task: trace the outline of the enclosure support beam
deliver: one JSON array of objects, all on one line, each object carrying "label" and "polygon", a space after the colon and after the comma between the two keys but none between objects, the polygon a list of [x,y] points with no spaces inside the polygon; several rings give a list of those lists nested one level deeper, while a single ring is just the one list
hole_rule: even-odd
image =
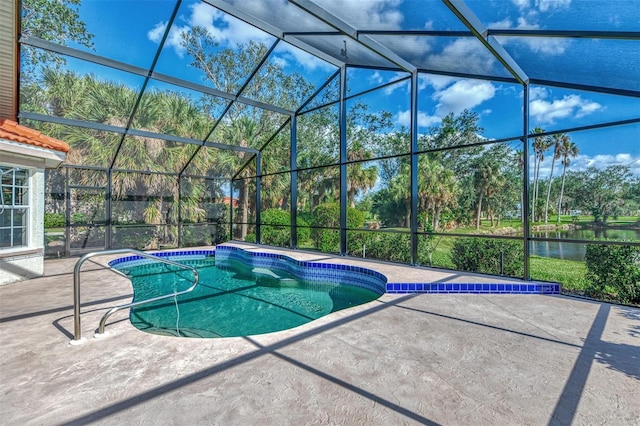
[{"label": "enclosure support beam", "polygon": [[346,255],[347,253],[347,193],[347,167],[346,163],[348,159],[347,144],[347,118],[346,99],[347,92],[346,81],[346,66],[341,68],[340,83],[340,172],[340,255]]},{"label": "enclosure support beam", "polygon": [[297,183],[298,179],[297,170],[297,116],[293,114],[291,118],[290,141],[290,167],[291,171],[290,182],[290,227],[291,231],[290,240],[290,244],[291,248],[296,249],[298,245],[297,236],[297,197],[298,199],[297,190]]},{"label": "enclosure support beam", "polygon": [[256,241],[259,245],[261,242],[261,173],[261,152],[258,152],[255,157],[256,167],[256,183],[255,181],[256,188],[255,198],[256,225]]},{"label": "enclosure support beam", "polygon": [[70,171],[70,167],[65,167],[65,226],[65,256],[70,256],[71,228],[71,206]]},{"label": "enclosure support beam", "polygon": [[246,22],[250,22],[250,24],[275,37],[283,40],[337,67],[344,65],[344,63],[320,50],[296,38],[285,33],[282,29],[275,26],[271,23],[268,23],[263,20],[256,17],[252,14],[223,0],[202,0],[209,4],[226,13]]},{"label": "enclosure support beam", "polygon": [[230,192],[229,195],[229,228],[230,226],[229,235],[229,240],[232,240],[234,237],[234,226],[233,226],[235,221],[234,218],[233,198],[234,190],[234,180],[230,178],[229,185]]},{"label": "enclosure support beam", "polygon": [[112,234],[113,236],[112,227],[112,192],[113,188],[112,181],[112,175],[113,177],[112,169],[107,169],[107,182],[105,198],[106,208],[106,216],[105,220],[106,224],[105,229],[105,249],[109,250],[112,249]]},{"label": "enclosure support beam", "polygon": [[411,180],[410,184],[411,210],[410,214],[411,246],[411,264],[416,266],[419,262],[418,257],[418,165],[418,157],[416,153],[418,150],[418,103],[417,99],[418,85],[418,72],[413,72],[411,79],[411,89],[410,94],[411,98],[410,102],[411,114],[410,126],[411,132]]},{"label": "enclosure support beam", "polygon": [[481,22],[466,4],[463,0],[443,0],[443,2],[458,18],[477,38],[502,65],[522,84],[526,84],[530,78],[520,67],[516,61],[510,56],[499,42],[492,36],[488,35],[488,31]]},{"label": "enclosure support beam", "polygon": [[406,72],[416,72],[416,67],[398,55],[394,52],[370,37],[366,35],[360,36],[356,29],[314,2],[309,0],[290,0],[290,4],[291,2],[310,15],[320,20],[346,36],[370,50]]},{"label": "enclosure support beam", "polygon": [[182,205],[182,188],[181,184],[182,178],[181,174],[176,175],[177,183],[177,190],[178,197],[177,201],[178,205],[178,247],[182,247],[182,236],[183,228]]},{"label": "enclosure support beam", "polygon": [[524,268],[523,277],[526,281],[530,279],[530,225],[529,192],[529,140],[527,136],[529,132],[529,84],[525,84],[523,88],[523,164],[523,178],[521,215],[522,217],[524,232],[523,250],[524,256]]}]

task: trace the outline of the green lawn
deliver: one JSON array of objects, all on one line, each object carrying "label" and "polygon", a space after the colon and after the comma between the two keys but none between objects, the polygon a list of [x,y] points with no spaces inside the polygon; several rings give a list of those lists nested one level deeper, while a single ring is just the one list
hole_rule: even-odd
[{"label": "green lawn", "polygon": [[537,280],[557,282],[561,283],[563,290],[570,292],[581,292],[585,289],[586,280],[585,276],[587,269],[584,261],[576,261],[542,257],[536,256],[530,256],[530,275],[532,279]]}]

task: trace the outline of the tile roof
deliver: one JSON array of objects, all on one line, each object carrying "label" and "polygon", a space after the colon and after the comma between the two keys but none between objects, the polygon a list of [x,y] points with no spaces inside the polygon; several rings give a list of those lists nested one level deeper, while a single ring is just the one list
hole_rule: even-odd
[{"label": "tile roof", "polygon": [[62,152],[67,153],[70,148],[68,144],[60,140],[49,137],[44,135],[40,132],[21,125],[9,119],[0,119],[0,138],[11,141]]}]

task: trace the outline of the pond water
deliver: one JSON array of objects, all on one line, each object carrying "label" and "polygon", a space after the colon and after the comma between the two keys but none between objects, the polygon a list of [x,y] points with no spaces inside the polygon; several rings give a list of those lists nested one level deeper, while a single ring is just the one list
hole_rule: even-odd
[{"label": "pond water", "polygon": [[[582,229],[555,231],[533,232],[532,236],[541,238],[568,239],[598,239],[603,238],[621,241],[633,241],[640,242],[640,229],[600,228],[590,228],[586,229]],[[533,255],[569,260],[573,260],[584,261],[586,249],[586,245],[581,243],[572,243],[560,241],[531,241],[530,253]]]}]

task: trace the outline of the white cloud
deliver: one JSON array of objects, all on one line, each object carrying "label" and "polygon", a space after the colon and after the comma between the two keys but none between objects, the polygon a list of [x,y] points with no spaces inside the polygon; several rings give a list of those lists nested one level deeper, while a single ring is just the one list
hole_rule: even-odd
[{"label": "white cloud", "polygon": [[513,28],[513,23],[509,18],[505,18],[505,19],[491,23],[488,24],[488,28],[495,29],[509,29]]},{"label": "white cloud", "polygon": [[148,31],[147,35],[148,39],[155,43],[159,43],[166,28],[167,23],[165,22],[160,22],[152,29]]},{"label": "white cloud", "polygon": [[576,118],[580,118],[593,113],[603,108],[603,106],[596,102],[592,102],[586,101],[582,103],[581,104],[579,109],[576,113]]},{"label": "white cloud", "polygon": [[529,95],[530,101],[538,99],[543,99],[549,96],[549,93],[547,89],[543,87],[539,87],[538,86],[530,88]]},{"label": "white cloud", "polygon": [[[371,87],[376,87],[408,77],[409,74],[405,72],[397,72],[386,76],[382,74],[378,71],[376,71],[366,79]],[[395,83],[388,86],[383,89],[383,93],[386,95],[391,95],[397,90],[403,89],[409,89],[411,87],[407,84],[399,84]],[[406,90],[406,94],[410,92]]]},{"label": "white cloud", "polygon": [[215,34],[217,32],[213,24],[214,21],[223,17],[223,13],[220,11],[204,3],[199,2],[188,6],[191,10],[191,15],[189,18],[189,23],[193,26],[200,26],[205,28]]},{"label": "white cloud", "polygon": [[629,166],[634,174],[640,174],[640,156],[635,157],[628,153],[619,153],[614,155],[608,154],[599,154],[587,159],[586,166],[593,166],[599,168],[604,168],[615,165],[622,165]]},{"label": "white cloud", "polygon": [[[452,112],[458,114],[466,109],[471,109],[493,98],[497,91],[496,87],[490,82],[481,80],[463,79],[447,76],[419,74],[418,89],[424,91],[427,87],[431,87],[435,90],[431,96],[433,100],[437,101],[435,108],[435,115],[430,115],[424,114],[420,123],[421,127],[439,123],[443,117]],[[485,109],[480,113],[485,114],[490,114],[492,109]],[[404,118],[409,119],[408,112],[405,112]]]},{"label": "white cloud", "polygon": [[519,37],[518,39],[529,47],[533,53],[537,53],[555,55],[559,55],[563,54],[570,43],[570,41],[565,39],[555,38],[531,37]]},{"label": "white cloud", "polygon": [[[410,84],[405,83],[393,84],[388,86],[383,90],[384,94],[388,96],[392,94],[397,90],[405,89],[405,93],[410,94]],[[403,72],[397,72],[387,81],[395,81],[407,77],[407,74]]]},{"label": "white cloud", "polygon": [[442,75],[428,74],[419,74],[418,89],[422,90],[431,85],[435,90],[440,90],[451,84],[458,79],[455,77]]},{"label": "white cloud", "polygon": [[529,7],[530,5],[530,4],[529,0],[512,0],[512,3],[516,5],[519,9],[524,9]]},{"label": "white cloud", "polygon": [[274,60],[274,63],[283,68],[287,66],[288,65],[288,61],[284,57],[280,56],[281,57],[274,57],[273,62]]},{"label": "white cloud", "polygon": [[384,80],[381,74],[377,71],[368,78],[369,82],[373,85],[380,85],[384,83]]},{"label": "white cloud", "polygon": [[537,24],[528,22],[526,17],[519,17],[517,20],[517,24],[514,29],[523,30],[537,30],[541,27]]},{"label": "white cloud", "polygon": [[437,64],[438,69],[458,69],[461,63],[464,63],[466,73],[485,74],[490,72],[493,68],[496,61],[495,57],[489,53],[486,49],[481,48],[478,39],[466,37],[457,39],[448,45],[438,54],[430,55],[427,59],[429,63]]},{"label": "white cloud", "polygon": [[[172,47],[181,58],[184,54],[185,50],[181,45],[181,34],[188,31],[195,26],[199,26],[204,28],[223,46],[235,47],[241,44],[245,44],[252,40],[269,44],[273,41],[273,37],[266,33],[216,9],[204,3],[195,3],[189,7],[191,14],[187,17],[182,19],[187,23],[182,26],[174,22],[164,46]],[[147,33],[148,39],[156,43],[159,43],[165,30],[167,22],[160,22],[152,29]]]},{"label": "white cloud", "polygon": [[393,40],[393,51],[399,56],[411,62],[416,62],[420,63],[424,61],[428,54],[432,50],[431,43],[432,42],[428,37],[408,36],[394,36],[391,40]]},{"label": "white cloud", "polygon": [[[564,9],[569,8],[572,0],[512,0],[512,3],[518,7],[520,15],[516,20],[516,24],[513,24],[512,20],[508,18],[489,24],[489,28],[528,30],[536,30],[541,28],[540,22],[544,23],[547,16],[559,9]],[[534,53],[557,55],[563,54],[571,41],[568,39],[536,37],[497,37],[502,44],[519,43],[525,44]]]},{"label": "white cloud", "polygon": [[318,5],[339,16],[346,16],[351,24],[357,27],[361,27],[374,28],[382,30],[387,30],[400,29],[404,18],[403,14],[399,8],[403,0],[316,0]]},{"label": "white cloud", "polygon": [[[269,45],[274,42],[274,38],[261,30],[204,3],[199,2],[189,6],[190,14],[182,18],[186,25],[174,24],[164,45],[173,48],[178,56],[183,57],[185,50],[181,43],[181,34],[190,31],[191,27],[198,26],[205,28],[216,40],[223,47],[229,47],[233,48],[251,41],[260,42]],[[284,57],[276,59],[285,65],[291,62],[295,62],[304,68],[311,71],[318,69],[331,69],[331,65],[319,58],[286,43],[282,43],[278,46]],[[150,40],[159,43],[165,30],[167,22],[160,22],[146,34]],[[255,2],[256,7],[267,7],[269,2]],[[290,6],[284,9],[289,10]]]},{"label": "white cloud", "polygon": [[496,92],[495,86],[487,81],[470,80],[466,79],[457,81],[452,85],[444,89],[434,93],[433,98],[439,102],[436,108],[436,114],[441,117],[451,112],[457,114],[461,112],[465,109],[470,109],[494,97]]},{"label": "white cloud", "polygon": [[528,13],[546,12],[551,11],[555,9],[568,8],[573,0],[533,0],[533,9],[531,0],[512,0],[512,3],[518,7],[522,11]]},{"label": "white cloud", "polygon": [[222,12],[204,3],[197,3],[191,6],[192,13],[189,22],[191,26],[201,26],[206,28],[223,45],[227,45],[233,47],[253,41],[262,42],[267,44],[273,41],[273,37],[259,29]]},{"label": "white cloud", "polygon": [[570,6],[572,0],[536,0],[535,4],[540,12],[546,12],[554,9],[567,8]]},{"label": "white cloud", "polygon": [[[589,167],[595,167],[598,169],[604,169],[608,167],[617,165],[629,167],[632,174],[640,177],[640,155],[634,156],[628,153],[620,153],[616,154],[597,154],[592,156],[583,154],[580,154],[576,157],[571,159],[570,167],[566,170],[581,171],[585,170]],[[548,152],[540,168],[540,177],[545,179],[549,176],[552,159],[552,155]],[[557,159],[554,166],[554,176],[561,176],[563,168]],[[533,156],[529,159],[533,165]]]},{"label": "white cloud", "polygon": [[[165,46],[173,47],[176,53],[179,57],[183,57],[186,49],[181,44],[181,34],[184,32],[189,30],[188,26],[181,27],[177,25],[173,25],[165,42]],[[165,22],[160,22],[151,30],[146,34],[151,42],[160,43],[165,32],[167,23]]]},{"label": "white cloud", "polygon": [[[426,113],[418,110],[418,125],[421,127],[428,127],[432,125],[437,124],[441,122],[441,118],[436,116],[429,115]],[[399,124],[404,126],[409,127],[411,123],[411,110],[405,110],[397,113],[395,117],[395,122]]]},{"label": "white cloud", "polygon": [[[513,43],[521,43],[526,45],[534,53],[557,55],[563,54],[570,43],[568,39],[544,37],[497,37],[501,44],[506,45]],[[539,25],[528,21],[526,17],[521,16],[517,20],[515,26],[511,20],[507,19],[489,24],[489,28],[502,29],[535,30],[540,29]]]},{"label": "white cloud", "polygon": [[579,118],[593,113],[603,108],[601,104],[584,99],[578,95],[566,95],[561,99],[556,99],[549,102],[543,98],[538,98],[531,101],[529,105],[530,116],[542,124],[547,123],[554,123],[557,119],[561,119],[569,117],[574,117]]},{"label": "white cloud", "polygon": [[309,71],[313,71],[319,69],[327,71],[335,68],[330,64],[319,58],[310,54],[287,43],[279,43],[278,48],[282,50],[286,59],[289,59]]}]

